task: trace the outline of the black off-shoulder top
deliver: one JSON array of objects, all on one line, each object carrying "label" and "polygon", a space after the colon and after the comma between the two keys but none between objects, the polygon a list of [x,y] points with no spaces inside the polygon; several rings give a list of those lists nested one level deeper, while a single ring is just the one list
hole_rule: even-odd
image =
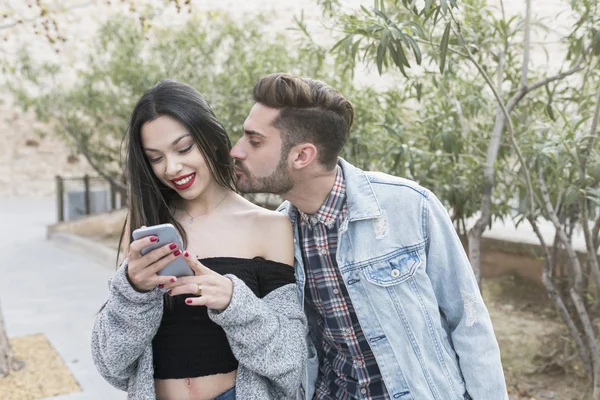
[{"label": "black off-shoulder top", "polygon": [[[152,343],[154,372],[154,379],[178,379],[205,376],[234,371],[239,365],[232,352],[223,329],[209,319],[206,306],[190,306],[185,304],[185,299],[193,296],[186,294],[165,299],[162,321]],[[279,287],[295,282],[294,269],[288,265],[258,257],[251,259],[224,257],[199,259],[204,265],[218,273],[235,275],[247,285],[257,297],[261,298]]]}]

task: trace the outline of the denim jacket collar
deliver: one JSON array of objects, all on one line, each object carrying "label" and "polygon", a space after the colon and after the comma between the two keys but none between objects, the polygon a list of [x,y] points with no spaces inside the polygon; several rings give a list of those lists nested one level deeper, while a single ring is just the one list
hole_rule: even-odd
[{"label": "denim jacket collar", "polygon": [[[338,163],[342,169],[346,184],[346,188],[348,211],[348,221],[354,221],[381,218],[382,212],[379,203],[369,180],[363,171],[355,167],[340,157]],[[286,213],[294,226],[297,224],[298,211],[296,207],[287,200],[280,208]]]}]

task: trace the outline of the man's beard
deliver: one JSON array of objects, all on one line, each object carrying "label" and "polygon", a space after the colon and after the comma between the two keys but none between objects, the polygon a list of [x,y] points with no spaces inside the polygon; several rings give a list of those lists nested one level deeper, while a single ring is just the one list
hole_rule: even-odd
[{"label": "man's beard", "polygon": [[244,173],[244,179],[242,180],[238,179],[237,186],[238,190],[243,193],[271,193],[280,195],[289,192],[293,187],[293,181],[287,170],[286,157],[281,157],[281,158],[274,172],[270,175],[266,177],[256,177],[250,173],[248,169],[237,159],[235,162],[236,167]]}]

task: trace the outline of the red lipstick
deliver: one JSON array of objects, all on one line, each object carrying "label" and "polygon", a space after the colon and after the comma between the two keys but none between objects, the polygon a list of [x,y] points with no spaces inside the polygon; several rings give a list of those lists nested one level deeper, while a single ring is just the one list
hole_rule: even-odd
[{"label": "red lipstick", "polygon": [[192,173],[190,174],[184,175],[170,180],[170,182],[174,185],[177,190],[185,190],[190,187],[194,183],[196,175],[196,173]]}]

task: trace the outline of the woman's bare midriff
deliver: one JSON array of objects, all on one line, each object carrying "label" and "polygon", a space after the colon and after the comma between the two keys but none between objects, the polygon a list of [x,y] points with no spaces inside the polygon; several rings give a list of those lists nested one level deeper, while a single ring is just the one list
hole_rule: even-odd
[{"label": "woman's bare midriff", "polygon": [[211,400],[235,385],[236,370],[229,373],[192,378],[178,379],[155,379],[155,389],[157,400]]}]

